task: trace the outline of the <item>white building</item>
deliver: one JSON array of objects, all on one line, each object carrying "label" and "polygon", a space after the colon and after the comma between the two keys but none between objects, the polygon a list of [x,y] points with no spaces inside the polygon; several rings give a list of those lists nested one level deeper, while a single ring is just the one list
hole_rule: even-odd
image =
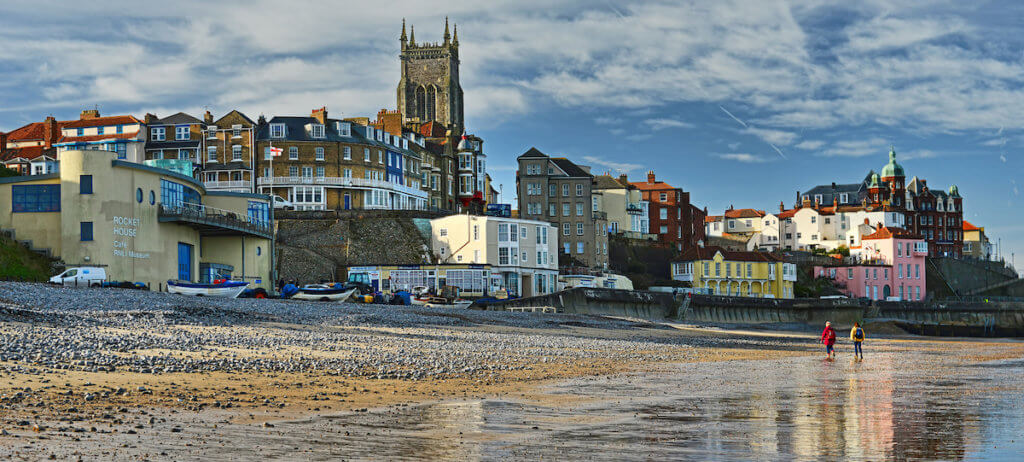
[{"label": "white building", "polygon": [[506,289],[511,296],[533,296],[557,291],[558,255],[557,228],[546,222],[530,220],[485,216],[453,215],[431,220],[432,234],[431,244],[433,252],[442,264],[471,264],[490,265],[491,289]]}]

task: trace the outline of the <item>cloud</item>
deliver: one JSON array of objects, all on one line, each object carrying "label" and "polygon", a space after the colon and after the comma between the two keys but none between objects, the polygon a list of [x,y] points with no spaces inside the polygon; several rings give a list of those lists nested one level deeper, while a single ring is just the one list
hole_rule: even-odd
[{"label": "cloud", "polygon": [[599,125],[611,125],[618,124],[622,123],[621,119],[605,116],[594,118],[594,122]]},{"label": "cloud", "polygon": [[727,144],[730,150],[735,150],[742,144],[739,142],[733,142]]},{"label": "cloud", "polygon": [[1004,137],[992,139],[982,142],[982,145],[987,146],[997,146],[1002,147],[1006,145],[1008,141],[1008,139]]},{"label": "cloud", "polygon": [[745,163],[761,163],[770,162],[769,158],[747,153],[721,153],[717,154],[714,154],[715,157],[726,160],[730,160]]},{"label": "cloud", "polygon": [[820,140],[804,140],[794,146],[799,149],[812,151],[816,150],[825,145],[825,142]]},{"label": "cloud", "polygon": [[591,164],[607,168],[615,172],[624,173],[640,170],[643,168],[641,164],[629,163],[623,163],[611,161],[595,156],[583,156],[582,159]]},{"label": "cloud", "polygon": [[797,140],[798,138],[797,134],[790,132],[780,130],[768,129],[762,129],[751,126],[741,131],[741,132],[746,134],[755,136],[770,144],[786,146],[791,144]]},{"label": "cloud", "polygon": [[827,148],[822,151],[819,155],[830,157],[859,157],[871,155],[880,155],[885,153],[888,146],[888,141],[882,138],[875,137],[867,140],[853,140],[839,141],[832,144]]},{"label": "cloud", "polygon": [[645,141],[654,137],[653,136],[652,134],[648,134],[644,133],[646,134],[637,134],[629,135],[625,137],[627,140],[634,141]]},{"label": "cloud", "polygon": [[669,128],[694,128],[696,125],[676,119],[662,118],[646,119],[644,123],[654,131],[658,131]]}]

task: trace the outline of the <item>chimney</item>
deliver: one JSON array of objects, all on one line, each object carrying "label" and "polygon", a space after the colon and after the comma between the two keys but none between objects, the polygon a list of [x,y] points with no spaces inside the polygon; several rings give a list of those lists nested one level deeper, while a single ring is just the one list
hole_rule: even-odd
[{"label": "chimney", "polygon": [[144,123],[148,125],[148,124],[152,124],[156,122],[157,118],[154,114],[148,113],[144,115]]},{"label": "chimney", "polygon": [[319,121],[320,124],[326,124],[327,118],[327,112],[326,107],[321,107],[321,108],[313,110],[311,116]]},{"label": "chimney", "polygon": [[834,208],[838,208],[838,199],[835,195],[833,201],[833,206]]},{"label": "chimney", "polygon": [[620,174],[619,178],[619,182],[623,184],[624,185],[628,185],[629,183],[627,174],[623,173],[624,174]]},{"label": "chimney", "polygon": [[[52,147],[52,143],[58,139],[60,135],[60,131],[55,119],[53,116],[48,116],[44,122],[44,138],[45,148],[48,148]],[[0,148],[4,147],[4,143],[0,143]]]},{"label": "chimney", "polygon": [[647,182],[650,184],[654,184],[656,181],[655,173],[654,174],[653,170],[647,172]]},{"label": "chimney", "polygon": [[832,190],[836,190],[837,186],[838,185],[834,182],[832,182],[831,186]]},{"label": "chimney", "polygon": [[97,108],[92,110],[83,110],[80,114],[80,120],[87,120],[99,118],[101,116]]},{"label": "chimney", "polygon": [[266,117],[262,114],[258,117],[258,119],[257,124],[260,126],[266,125],[267,121]]},{"label": "chimney", "polygon": [[206,110],[203,119],[206,124],[212,124],[213,122],[213,117],[212,113],[208,110]]},{"label": "chimney", "polygon": [[0,152],[6,150],[7,146],[7,137],[8,137],[7,133],[0,132]]},{"label": "chimney", "polygon": [[779,207],[779,211],[782,212],[786,211],[785,210],[784,202],[782,201],[780,201]]}]

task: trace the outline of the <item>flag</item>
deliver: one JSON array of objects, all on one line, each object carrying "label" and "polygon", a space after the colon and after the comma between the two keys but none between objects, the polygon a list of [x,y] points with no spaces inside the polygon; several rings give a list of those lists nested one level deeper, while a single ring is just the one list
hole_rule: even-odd
[{"label": "flag", "polygon": [[281,156],[283,152],[283,148],[278,148],[270,147],[270,152],[273,157],[277,157]]}]

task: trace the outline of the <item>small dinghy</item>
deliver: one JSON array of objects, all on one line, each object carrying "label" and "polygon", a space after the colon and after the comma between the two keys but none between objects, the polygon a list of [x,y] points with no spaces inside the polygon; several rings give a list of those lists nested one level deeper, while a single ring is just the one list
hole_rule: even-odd
[{"label": "small dinghy", "polygon": [[290,298],[304,300],[328,301],[343,302],[349,299],[358,289],[356,288],[346,288],[340,284],[308,284],[298,289],[298,292]]},{"label": "small dinghy", "polygon": [[249,284],[248,282],[227,280],[211,284],[207,283],[197,283],[175,280],[167,280],[167,292],[185,295],[201,296],[225,298],[237,298],[240,293],[244,291]]}]

